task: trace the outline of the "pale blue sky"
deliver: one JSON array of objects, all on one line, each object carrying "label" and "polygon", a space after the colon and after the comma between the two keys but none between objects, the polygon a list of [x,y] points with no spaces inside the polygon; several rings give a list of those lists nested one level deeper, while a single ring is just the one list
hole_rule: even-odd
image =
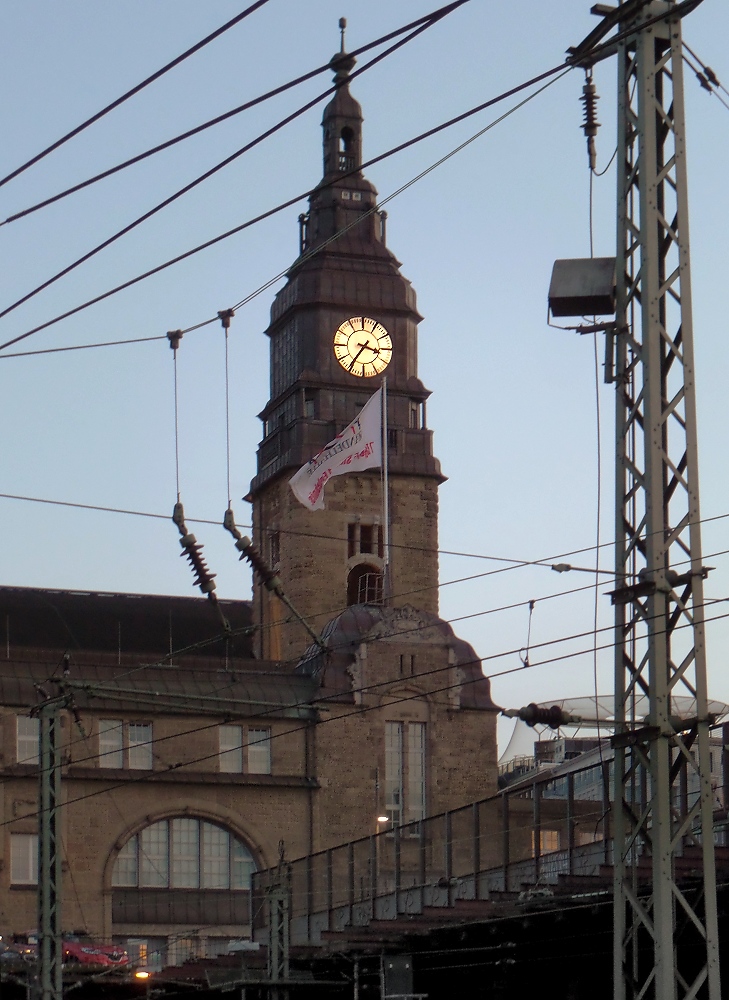
[{"label": "pale blue sky", "polygon": [[[433,393],[427,412],[447,481],[441,491],[441,548],[531,560],[594,544],[596,497],[595,389],[591,340],[546,327],[546,292],[554,258],[588,255],[588,174],[579,100],[583,74],[574,72],[388,205],[388,241],[416,288],[421,313],[420,376]],[[171,514],[175,498],[171,351],[160,343],[0,361],[0,492]],[[0,190],[0,218],[327,61],[338,46],[337,19],[346,15],[350,49],[433,9],[423,1],[272,0],[267,6],[63,148]],[[1,169],[4,174],[243,8],[230,0],[127,0],[123,3],[29,1],[5,4],[0,13]],[[594,25],[587,0],[493,2],[474,0],[355,82],[352,90],[363,105],[367,159],[557,63]],[[1,322],[0,342],[314,185],[321,175],[319,107]],[[330,74],[1,231],[0,309],[322,90]],[[172,523],[0,500],[3,585],[194,594]],[[728,111],[686,74],[688,144],[703,515],[729,513],[726,465],[726,311]],[[242,298],[292,263],[297,251],[297,217],[304,203],[25,342],[18,350],[156,335],[206,319]],[[516,610],[468,620],[454,626],[484,656],[524,645],[529,598],[537,599],[531,638],[535,643],[587,630],[593,621],[591,592],[542,603],[541,597],[591,582],[585,574],[558,576],[546,569],[522,569],[442,589],[441,610],[446,619],[522,601]],[[179,357],[182,495],[188,517],[221,518],[226,504],[222,334],[215,325],[185,338]],[[268,397],[267,316],[273,289],[238,312],[231,330],[233,497],[246,494],[261,429],[256,416]],[[592,692],[592,658],[581,657],[494,682],[494,697],[504,705]],[[501,113],[496,108],[367,171],[385,197]],[[729,84],[729,7],[707,0],[684,22],[684,39]],[[251,583],[222,528],[197,528],[222,596],[247,598]],[[615,66],[611,61],[596,67],[599,104],[598,166],[605,166],[614,149]],[[614,254],[614,172],[613,168],[595,184],[595,251]],[[603,540],[612,527],[612,391],[600,385],[603,431]],[[729,701],[723,667],[728,630],[722,622],[709,626],[711,693]],[[442,557],[440,574],[445,582],[492,568],[476,560]],[[729,597],[729,556],[718,556],[706,590],[709,597]],[[729,548],[729,519],[705,526],[705,551]],[[611,657],[601,655],[601,688],[611,690]],[[601,625],[611,624],[609,599],[601,596]],[[235,498],[238,520],[248,522],[248,505]],[[519,665],[515,653],[493,669]],[[594,565],[590,552],[573,561]]]}]

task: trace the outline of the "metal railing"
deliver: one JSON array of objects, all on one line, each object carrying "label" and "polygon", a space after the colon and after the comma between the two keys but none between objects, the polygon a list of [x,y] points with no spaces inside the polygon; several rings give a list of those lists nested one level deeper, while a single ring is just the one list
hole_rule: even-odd
[{"label": "metal railing", "polygon": [[[612,858],[612,752],[606,748],[591,754],[586,764],[576,760],[557,772],[539,773],[490,797],[444,813],[367,836],[290,862],[291,907],[291,944],[320,943],[325,934],[366,927],[374,921],[385,921],[457,907],[464,901],[484,901],[512,894],[514,899],[537,890],[547,893],[578,886],[588,876],[605,889],[610,885]],[[725,842],[728,767],[721,726],[714,731],[717,767],[714,777],[716,838],[718,844]],[[266,908],[258,904],[277,877],[278,868],[256,872],[253,877],[254,935],[265,941]],[[693,794],[686,766],[678,761],[677,812],[685,814],[685,802]],[[634,808],[642,808],[650,794],[649,776],[636,770],[633,797]],[[687,855],[698,842],[690,829],[683,838]],[[649,863],[641,859],[646,847],[637,845],[634,860],[637,865]]]}]

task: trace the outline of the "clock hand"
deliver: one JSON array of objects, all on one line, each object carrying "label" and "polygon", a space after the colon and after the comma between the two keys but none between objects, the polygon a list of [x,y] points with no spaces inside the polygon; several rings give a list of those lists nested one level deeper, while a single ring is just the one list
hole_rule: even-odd
[{"label": "clock hand", "polygon": [[361,345],[358,352],[353,358],[351,363],[349,367],[350,370],[357,361],[362,352],[367,348],[367,343]]}]

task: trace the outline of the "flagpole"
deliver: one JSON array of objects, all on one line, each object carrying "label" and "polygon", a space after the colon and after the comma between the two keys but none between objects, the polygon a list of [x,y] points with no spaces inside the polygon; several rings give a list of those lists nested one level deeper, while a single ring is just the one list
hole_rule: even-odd
[{"label": "flagpole", "polygon": [[388,445],[387,394],[387,378],[385,375],[382,380],[382,465],[383,473],[382,477],[383,493],[383,539],[384,543],[383,590],[384,603],[388,605],[390,597],[390,573],[389,569],[390,523],[389,504]]}]

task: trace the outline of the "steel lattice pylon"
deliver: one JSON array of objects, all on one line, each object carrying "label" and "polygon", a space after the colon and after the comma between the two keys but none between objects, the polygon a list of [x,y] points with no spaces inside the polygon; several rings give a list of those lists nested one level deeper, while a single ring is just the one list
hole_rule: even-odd
[{"label": "steel lattice pylon", "polygon": [[[704,630],[703,570],[701,559],[683,99],[681,23],[674,0],[627,5],[621,29],[636,28],[619,46],[617,313],[614,374],[617,405],[616,521],[615,800],[614,819],[615,925],[614,976],[616,1000],[688,1000],[695,997],[718,1000],[720,996]],[[694,719],[678,721],[671,702],[679,693],[695,698]],[[649,718],[637,718],[633,701],[639,693],[649,696]],[[693,859],[694,879],[685,877],[689,859]]]}]

